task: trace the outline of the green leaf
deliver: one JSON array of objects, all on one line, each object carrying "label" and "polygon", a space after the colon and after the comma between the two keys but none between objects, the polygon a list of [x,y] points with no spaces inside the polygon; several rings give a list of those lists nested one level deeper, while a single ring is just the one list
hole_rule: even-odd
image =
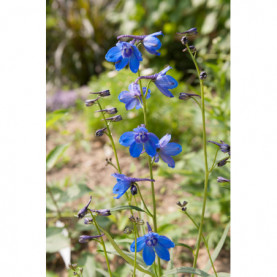
[{"label": "green leaf", "polygon": [[83,277],[95,277],[97,276],[96,271],[96,262],[93,255],[89,253],[85,253],[80,259],[79,258],[78,265],[82,265],[83,269]]},{"label": "green leaf", "polygon": [[193,248],[186,244],[182,243],[176,243],[175,246],[182,246],[187,248],[193,252],[194,251]]},{"label": "green leaf", "polygon": [[115,207],[110,209],[111,212],[123,210],[129,210],[133,209],[139,211],[147,213],[146,212],[146,211],[136,206],[129,205],[127,206],[121,206]]},{"label": "green leaf", "polygon": [[[99,226],[101,230],[106,236],[115,249],[123,259],[125,259],[130,265],[134,265],[134,260],[125,254],[119,247],[112,238],[109,233]],[[136,268],[142,272],[154,277],[154,274],[147,270],[141,267],[141,266],[137,264]]]},{"label": "green leaf", "polygon": [[58,251],[63,248],[70,246],[70,240],[69,238],[64,236],[62,233],[63,228],[53,227],[48,227],[46,230],[46,252],[51,253],[57,252]]},{"label": "green leaf", "polygon": [[46,128],[48,128],[52,126],[60,119],[66,114],[67,114],[67,110],[63,109],[65,110],[57,110],[53,112],[52,112],[49,114],[47,114],[46,124]]},{"label": "green leaf", "polygon": [[[227,226],[226,226],[221,238],[216,247],[212,255],[211,256],[213,262],[215,261],[219,254],[223,246],[225,241],[228,234],[228,232],[230,227],[230,223],[228,223]],[[205,271],[209,271],[209,270],[211,267],[212,266],[210,260],[209,260],[204,269]]]},{"label": "green leaf", "polygon": [[48,171],[53,168],[57,161],[63,154],[65,151],[69,146],[69,144],[62,144],[57,146],[52,150],[50,152],[47,156],[46,161],[46,170]]},{"label": "green leaf", "polygon": [[186,273],[195,274],[199,276],[206,277],[210,277],[212,276],[208,274],[208,273],[201,270],[189,267],[178,267],[180,268],[176,268],[172,270],[165,271],[163,275],[161,276],[168,276],[173,274],[182,273]]}]

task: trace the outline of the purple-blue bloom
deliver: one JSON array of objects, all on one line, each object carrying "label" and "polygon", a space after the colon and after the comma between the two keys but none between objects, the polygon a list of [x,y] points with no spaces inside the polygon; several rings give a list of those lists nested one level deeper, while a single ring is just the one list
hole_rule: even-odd
[{"label": "purple-blue bloom", "polygon": [[173,142],[169,143],[171,136],[170,134],[166,134],[166,135],[162,137],[159,141],[158,146],[157,153],[155,157],[155,162],[157,162],[159,161],[159,157],[165,162],[167,163],[169,167],[174,168],[175,166],[175,162],[171,156],[174,156],[178,154],[182,151],[182,146],[178,144]]},{"label": "purple-blue bloom", "polygon": [[151,54],[157,55],[160,56],[160,53],[156,51],[160,49],[162,44],[161,43],[157,36],[162,35],[163,35],[162,31],[160,31],[149,35],[145,36],[142,42],[146,50]]},{"label": "purple-blue bloom", "polygon": [[[152,232],[152,230],[150,226],[147,221],[148,230],[148,234],[145,235],[141,237],[137,238],[137,252],[139,252],[143,249],[143,254],[142,254],[144,262],[148,266],[152,265],[155,260],[155,253],[162,259],[168,261],[170,260],[170,254],[168,250],[170,248],[176,247],[175,246],[174,242],[165,236],[161,236],[156,233]],[[130,248],[131,252],[135,252],[135,241],[131,244]]]},{"label": "purple-blue bloom", "polygon": [[[139,85],[135,83],[131,83],[128,88],[130,90],[128,91],[122,91],[119,95],[119,101],[125,104],[125,106],[126,110],[130,110],[134,108],[135,106],[137,110],[138,109],[141,108],[141,103],[142,99]],[[147,99],[151,96],[151,92],[149,88],[148,91],[146,98]],[[143,93],[145,96],[146,91],[146,87],[143,87]]]},{"label": "purple-blue bloom", "polygon": [[119,41],[116,45],[109,50],[105,57],[106,60],[110,62],[115,62],[115,67],[117,71],[119,71],[125,67],[126,67],[129,62],[129,64],[130,68],[133,73],[137,73],[137,72],[139,68],[139,62],[143,60],[141,54],[136,46],[132,43]]},{"label": "purple-blue bloom", "polygon": [[115,197],[113,198],[118,199],[133,185],[133,183],[141,181],[150,181],[154,182],[155,180],[144,178],[135,178],[127,177],[126,175],[117,173],[115,173],[111,175],[117,179],[117,182],[113,189],[113,193],[115,194],[119,194]]},{"label": "purple-blue bloom", "polygon": [[79,211],[77,215],[79,217],[77,218],[82,218],[86,215],[88,208],[89,204],[90,205],[92,198],[90,195],[90,199],[87,205]]},{"label": "purple-blue bloom", "polygon": [[122,145],[127,147],[130,146],[129,152],[132,157],[139,157],[143,149],[144,148],[146,152],[149,156],[153,157],[155,156],[157,151],[156,150],[159,139],[155,134],[151,133],[146,129],[144,124],[142,124],[130,132],[126,132],[120,137],[119,142]]}]

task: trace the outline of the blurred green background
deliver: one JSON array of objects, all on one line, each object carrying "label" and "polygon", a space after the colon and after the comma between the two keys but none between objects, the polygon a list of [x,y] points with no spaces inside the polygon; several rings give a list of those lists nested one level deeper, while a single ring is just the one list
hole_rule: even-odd
[{"label": "blurred green background", "polygon": [[[113,124],[112,129],[116,142],[122,133],[131,130],[143,122],[142,110],[133,110],[127,113],[123,103],[118,102],[118,96],[137,76],[125,68],[119,72],[114,71],[114,64],[106,62],[104,58],[108,50],[115,45],[117,36],[123,34],[145,35],[163,30],[161,57],[154,56],[141,49],[143,56],[142,73],[148,74],[157,73],[168,65],[174,68],[167,73],[179,81],[179,86],[173,90],[174,98],[168,98],[161,94],[154,86],[150,87],[152,94],[148,102],[150,118],[149,129],[160,137],[171,132],[173,141],[180,143],[183,147],[183,152],[176,157],[176,169],[171,169],[161,162],[154,172],[161,180],[157,190],[157,198],[162,203],[166,197],[171,197],[173,201],[187,200],[190,213],[198,220],[200,216],[204,170],[202,146],[201,114],[194,102],[183,102],[178,99],[179,92],[189,92],[198,93],[198,81],[193,64],[188,54],[182,52],[183,47],[176,32],[182,32],[192,27],[197,27],[199,34],[192,43],[197,48],[197,61],[208,74],[205,84],[205,99],[207,107],[207,136],[209,140],[229,142],[230,128],[230,2],[221,0],[195,0],[137,1],[133,0],[123,1],[56,0],[46,2],[47,12],[47,42],[46,46],[47,56],[47,207],[47,276],[74,276],[66,268],[60,250],[70,246],[71,262],[85,267],[84,276],[104,276],[102,253],[97,253],[98,248],[94,242],[89,245],[80,245],[77,238],[82,234],[90,234],[88,227],[73,217],[92,193],[95,208],[113,207],[119,205],[113,198],[111,191],[114,183],[95,185],[92,180],[97,178],[97,170],[104,169],[97,164],[105,165],[105,158],[112,156],[104,138],[96,139],[94,135],[95,130],[103,127],[99,115],[94,113],[96,107],[86,108],[83,101],[90,97],[88,92],[109,89],[112,95],[102,100],[102,106],[116,106],[124,121]],[[216,182],[217,175],[229,178],[230,164],[215,170],[210,177],[208,203],[204,229],[204,233],[209,233],[209,246],[215,248],[230,217],[230,187]],[[194,245],[197,233],[195,229],[182,213],[176,213],[177,205],[172,209],[159,214],[159,230],[176,241]],[[126,235],[122,231],[128,223],[128,213],[122,212],[107,218],[100,218],[100,224],[110,230],[115,238],[122,241],[121,246],[127,248],[133,235]],[[126,159],[125,174],[147,174],[145,161],[141,158],[137,163],[128,154],[128,149],[118,145],[119,154]],[[178,247],[173,254],[174,264],[191,266],[192,256],[187,248]],[[114,268],[114,276],[128,276],[129,269],[120,258],[110,255]],[[229,270],[229,238],[224,245],[224,257],[219,258],[218,268],[225,272]],[[211,166],[217,147],[213,145],[208,145],[209,164]],[[64,227],[56,223],[58,219]],[[68,236],[62,231],[66,228]],[[86,166],[91,160],[93,165]],[[208,259],[204,256],[204,264]],[[225,156],[220,154],[218,159]]]}]

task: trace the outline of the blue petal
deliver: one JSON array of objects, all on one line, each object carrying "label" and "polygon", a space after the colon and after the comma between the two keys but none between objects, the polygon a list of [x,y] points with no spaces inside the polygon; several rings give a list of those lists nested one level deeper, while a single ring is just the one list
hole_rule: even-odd
[{"label": "blue petal", "polygon": [[165,96],[170,97],[174,97],[174,96],[168,89],[161,86],[156,82],[155,83],[157,87]]},{"label": "blue petal", "polygon": [[123,59],[116,62],[115,65],[116,70],[119,71],[122,69],[128,64],[129,60],[128,58],[123,58]]},{"label": "blue petal", "polygon": [[136,57],[138,61],[142,61],[143,59],[141,54],[136,46],[134,46],[136,45],[132,46],[133,52]]},{"label": "blue petal", "polygon": [[160,72],[159,71],[159,75],[165,75],[167,71],[168,71],[173,68],[170,66],[168,66]]},{"label": "blue petal", "polygon": [[[149,88],[146,96],[146,99],[150,98],[151,94],[151,90]],[[146,87],[143,87],[143,93],[145,96],[146,91]]]},{"label": "blue petal", "polygon": [[158,153],[157,153],[154,158],[155,158],[155,162],[159,162],[159,157]]},{"label": "blue petal", "polygon": [[163,153],[167,155],[174,156],[178,154],[182,151],[182,146],[179,144],[172,142],[173,143],[168,143],[162,150]]},{"label": "blue petal", "polygon": [[139,61],[135,55],[134,54],[130,57],[129,61],[130,59],[130,68],[133,73],[137,73],[137,72],[139,68]]},{"label": "blue petal", "polygon": [[123,181],[121,180],[126,181],[129,179],[126,175],[117,173],[114,173],[111,175],[117,179],[117,181]]},{"label": "blue petal", "polygon": [[114,47],[112,47],[107,53],[105,57],[106,60],[110,62],[116,62],[122,57],[121,50],[116,46]]},{"label": "blue petal", "polygon": [[131,156],[135,158],[139,157],[143,149],[143,145],[141,143],[137,143],[134,141],[131,145],[129,151]]},{"label": "blue petal", "polygon": [[166,134],[166,135],[162,137],[159,141],[159,145],[161,149],[162,148],[166,146],[169,142],[171,138],[171,135],[170,134]]},{"label": "blue petal", "polygon": [[122,91],[119,95],[118,97],[119,101],[126,104],[128,102],[133,99],[133,95],[128,91]]},{"label": "blue petal", "polygon": [[156,50],[160,49],[162,44],[161,43],[159,39],[154,36],[150,36],[152,35],[145,37],[145,39],[143,41],[144,46],[149,53],[154,54],[161,54],[156,51]]},{"label": "blue petal", "polygon": [[146,265],[148,266],[152,265],[155,260],[155,252],[152,247],[150,247],[146,245],[145,246],[143,250],[143,259]]},{"label": "blue petal", "polygon": [[148,130],[144,127],[138,126],[140,127],[138,127],[132,130],[137,133],[143,132],[146,132],[147,134]]},{"label": "blue petal", "polygon": [[170,260],[170,255],[168,249],[163,247],[162,245],[158,243],[155,247],[154,247],[157,254],[161,259],[168,261]]},{"label": "blue petal", "polygon": [[[145,237],[143,236],[138,238],[137,239],[137,252],[139,252],[144,248],[145,244]],[[130,248],[131,252],[135,252],[135,241],[131,244]]]},{"label": "blue petal", "polygon": [[175,247],[175,246],[174,242],[170,240],[170,239],[165,236],[162,236],[158,235],[158,243],[164,247],[167,248],[171,248]]},{"label": "blue petal", "polygon": [[157,152],[156,149],[157,149],[156,144],[155,144],[150,140],[149,140],[145,143],[144,144],[145,150],[148,155],[152,157],[154,157],[155,156]]},{"label": "blue petal", "polygon": [[149,133],[147,134],[149,139],[153,144],[158,145],[159,141],[159,139],[156,135],[152,133]]},{"label": "blue petal", "polygon": [[159,154],[161,158],[164,162],[168,164],[169,167],[174,168],[175,166],[175,162],[171,156],[170,158],[170,156],[163,153],[163,151],[160,151]]},{"label": "blue petal", "polygon": [[131,99],[128,103],[127,101],[125,108],[127,109],[125,110],[130,110],[134,108],[134,106],[135,108],[138,103],[139,105],[139,100],[135,98]]},{"label": "blue petal", "polygon": [[178,83],[172,76],[166,75],[162,76],[158,76],[155,82],[156,84],[157,86],[157,84],[162,87],[170,89],[176,88],[178,85]]},{"label": "blue petal", "polygon": [[113,188],[113,192],[114,194],[118,194],[119,195],[113,198],[118,199],[130,188],[130,182],[126,181],[120,181],[122,182],[118,182]]},{"label": "blue petal", "polygon": [[135,137],[136,133],[134,132],[126,132],[122,135],[121,136],[119,140],[119,143],[124,146],[129,146],[135,141]]}]

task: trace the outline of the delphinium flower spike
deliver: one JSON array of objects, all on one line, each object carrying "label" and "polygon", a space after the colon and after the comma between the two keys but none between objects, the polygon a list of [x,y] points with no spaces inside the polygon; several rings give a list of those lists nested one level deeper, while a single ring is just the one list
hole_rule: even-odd
[{"label": "delphinium flower spike", "polygon": [[170,260],[170,254],[168,250],[170,248],[176,247],[175,246],[175,244],[170,239],[165,236],[161,236],[156,233],[152,232],[152,228],[150,226],[148,222],[147,223],[148,229],[148,233],[142,237],[138,237],[136,243],[136,248],[135,245],[135,241],[131,244],[130,248],[131,252],[135,252],[136,249],[139,253],[142,249],[143,251],[143,259],[146,265],[149,266],[153,264],[155,260],[155,253],[162,259],[168,261]]},{"label": "delphinium flower spike", "polygon": [[214,144],[220,147],[220,150],[224,153],[228,153],[230,156],[230,145],[229,145],[225,143],[223,143],[225,142],[221,140],[220,143],[213,141],[207,141]]},{"label": "delphinium flower spike", "polygon": [[182,146],[179,144],[173,142],[169,143],[171,136],[170,134],[167,134],[161,138],[157,146],[157,153],[155,156],[155,162],[157,162],[159,161],[159,157],[165,162],[167,163],[169,167],[174,168],[175,166],[175,162],[171,156],[174,156],[178,154],[182,151]]},{"label": "delphinium flower spike", "polygon": [[157,87],[165,96],[170,97],[174,97],[174,95],[168,90],[171,89],[175,88],[178,86],[178,82],[172,76],[168,75],[166,75],[167,71],[168,71],[173,68],[170,66],[168,66],[160,72],[156,74],[148,76],[141,76],[136,79],[135,83],[139,83],[137,82],[141,79],[151,79]]},{"label": "delphinium flower spike", "polygon": [[155,156],[157,151],[156,150],[159,139],[155,134],[151,133],[146,129],[144,124],[142,124],[130,132],[126,132],[120,137],[119,142],[122,145],[128,147],[130,146],[129,152],[132,157],[139,157],[142,152],[143,148],[144,148],[146,152],[149,156],[153,157]]},{"label": "delphinium flower spike", "polygon": [[[135,106],[137,110],[143,106],[141,106],[142,98],[139,85],[134,83],[131,83],[129,86],[129,91],[123,91],[120,93],[118,98],[120,102],[124,103],[125,105],[126,110],[132,110]],[[151,92],[149,88],[148,91],[146,98],[147,99],[151,96]],[[146,91],[146,87],[143,87],[143,93],[145,96]]]},{"label": "delphinium flower spike", "polygon": [[127,177],[126,175],[122,174],[115,173],[111,175],[117,179],[117,182],[113,189],[113,193],[115,194],[119,194],[115,197],[113,198],[118,199],[136,182],[145,181],[155,182],[154,181],[156,180],[144,178],[135,178]]},{"label": "delphinium flower spike", "polygon": [[92,198],[90,195],[90,199],[87,205],[80,210],[77,215],[79,219],[80,218],[81,219],[82,218],[86,215],[88,208],[89,204],[90,205]]}]

